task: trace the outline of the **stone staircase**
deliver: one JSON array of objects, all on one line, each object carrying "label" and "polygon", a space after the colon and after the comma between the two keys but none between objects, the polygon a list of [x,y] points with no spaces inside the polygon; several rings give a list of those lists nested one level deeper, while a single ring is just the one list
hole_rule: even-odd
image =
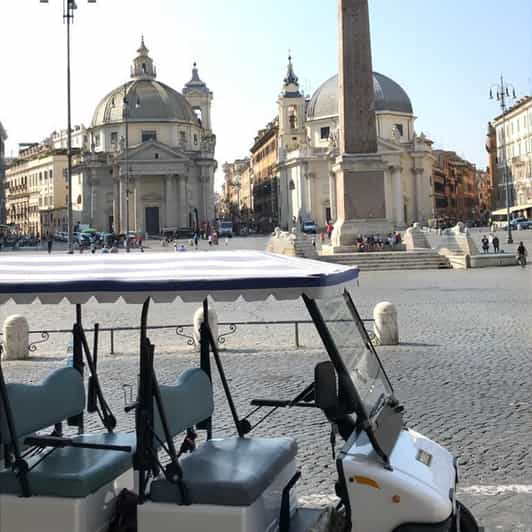
[{"label": "stone staircase", "polygon": [[295,247],[296,256],[302,258],[309,258],[311,259],[318,258],[318,254],[317,249],[313,244],[313,236],[316,240],[318,238],[314,235],[304,235],[298,234],[296,239],[294,243]]},{"label": "stone staircase", "polygon": [[351,266],[358,266],[361,271],[408,270],[437,269],[449,269],[451,266],[449,259],[431,250],[424,250],[422,251],[405,251],[354,253],[339,253],[332,255],[324,255],[320,256],[320,260]]}]

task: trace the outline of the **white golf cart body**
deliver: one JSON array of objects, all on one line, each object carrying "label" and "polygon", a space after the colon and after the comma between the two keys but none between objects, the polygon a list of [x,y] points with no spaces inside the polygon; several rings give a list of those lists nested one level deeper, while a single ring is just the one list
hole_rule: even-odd
[{"label": "white golf cart body", "polygon": [[[122,301],[143,305],[143,318],[148,302],[198,301],[207,309],[207,299],[231,302],[242,296],[246,301],[275,300],[306,299],[307,307],[332,298],[346,298],[358,277],[358,269],[264,253],[249,252],[121,254],[117,255],[5,257],[0,265],[0,303],[11,300],[24,305],[37,300],[48,305],[67,300],[79,308],[91,298],[103,303]],[[275,532],[310,532],[324,513],[297,508],[296,488],[297,468],[296,443],[286,438],[255,438],[239,430],[238,438],[210,439],[176,463],[180,477],[177,483],[167,475],[141,480],[147,469],[138,442],[145,451],[147,434],[137,424],[137,447],[134,461],[141,488],[138,521],[138,532]],[[456,520],[455,486],[457,480],[454,460],[447,451],[427,438],[403,427],[401,411],[378,358],[361,331],[362,342],[369,365],[381,368],[372,378],[388,392],[378,414],[368,413],[364,427],[360,422],[362,412],[346,411],[355,426],[337,457],[339,495],[348,512],[352,532],[452,531]],[[25,496],[4,491],[0,473],[0,531],[101,532],[106,529],[119,489],[133,489],[132,471],[131,466],[84,496]],[[175,386],[160,387],[158,413],[148,439],[168,440],[213,414],[211,383],[201,368],[194,368],[177,377]],[[346,394],[347,361],[337,376],[342,388],[339,395]],[[351,382],[349,391],[362,405],[364,398]],[[326,319],[319,325],[316,310],[312,315],[323,339]],[[141,382],[143,359],[151,343],[141,344]],[[86,455],[119,451],[83,449]],[[60,484],[62,479],[49,470],[52,480]],[[191,479],[198,470],[204,471],[200,478]],[[31,493],[32,479],[31,470],[27,476]],[[296,401],[285,406],[299,406]],[[324,452],[330,451],[324,441]]]}]

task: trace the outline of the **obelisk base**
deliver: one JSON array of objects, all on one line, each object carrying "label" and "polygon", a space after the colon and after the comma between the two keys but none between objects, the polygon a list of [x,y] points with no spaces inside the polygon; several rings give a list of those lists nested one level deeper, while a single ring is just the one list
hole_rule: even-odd
[{"label": "obelisk base", "polygon": [[332,236],[332,247],[351,246],[359,236],[379,235],[384,236],[394,229],[393,221],[386,219],[385,172],[381,157],[377,154],[363,154],[357,155],[345,154],[337,158],[335,167],[337,190],[337,210],[338,216]]}]

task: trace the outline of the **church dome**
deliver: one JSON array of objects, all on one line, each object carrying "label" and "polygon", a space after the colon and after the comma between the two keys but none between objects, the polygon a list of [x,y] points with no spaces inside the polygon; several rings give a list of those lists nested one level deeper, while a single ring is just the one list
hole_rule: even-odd
[{"label": "church dome", "polygon": [[143,36],[131,69],[131,76],[132,80],[118,87],[105,96],[98,105],[93,116],[92,127],[113,123],[124,122],[126,101],[128,106],[128,121],[147,122],[184,122],[198,124],[198,119],[190,104],[184,96],[170,87],[156,80],[156,70],[153,61],[148,55],[149,51],[146,47]]},{"label": "church dome", "polygon": [[141,79],[128,82],[113,90],[101,100],[94,113],[92,121],[92,127],[110,123],[123,122],[124,118],[124,96],[129,103],[129,121],[152,122],[185,122],[197,124],[198,120],[191,106],[183,95],[166,85],[153,79]]},{"label": "church dome", "polygon": [[[401,86],[391,79],[381,74],[374,72],[373,76],[375,99],[375,111],[389,111],[409,114],[413,114],[413,110],[411,102],[407,94]],[[338,75],[335,75],[321,85],[314,93],[309,103],[307,111],[307,118],[311,120],[338,115]]]}]

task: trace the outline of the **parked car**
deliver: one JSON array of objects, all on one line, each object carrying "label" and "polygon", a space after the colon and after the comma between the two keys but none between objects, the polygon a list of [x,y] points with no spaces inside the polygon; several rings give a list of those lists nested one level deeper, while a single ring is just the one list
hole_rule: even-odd
[{"label": "parked car", "polygon": [[316,234],[317,232],[317,228],[315,222],[311,220],[303,220],[302,225],[302,229],[303,233],[308,234]]},{"label": "parked car", "polygon": [[530,220],[526,218],[516,218],[512,220],[511,220],[510,224],[513,230],[514,229],[520,230],[523,229],[531,229],[532,227],[532,220]]}]

